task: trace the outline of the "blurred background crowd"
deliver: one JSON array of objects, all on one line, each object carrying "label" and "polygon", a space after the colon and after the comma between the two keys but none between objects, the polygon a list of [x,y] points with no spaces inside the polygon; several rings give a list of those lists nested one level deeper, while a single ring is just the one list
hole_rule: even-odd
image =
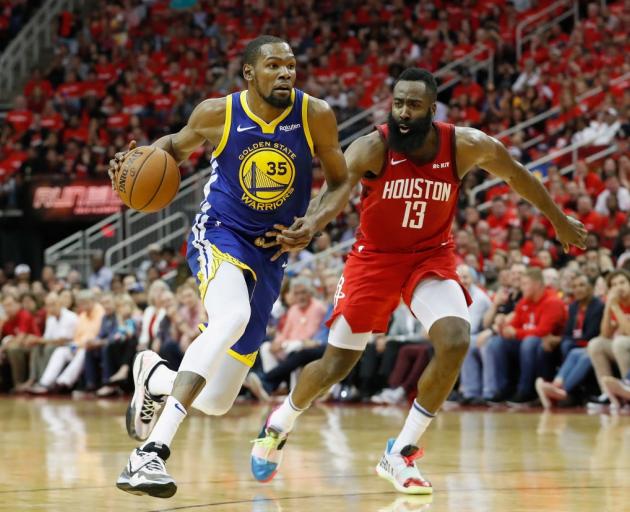
[{"label": "blurred background crowd", "polygon": [[[452,400],[478,406],[505,403],[523,407],[539,400],[546,406],[619,405],[616,397],[630,366],[630,162],[628,147],[630,124],[629,52],[630,1],[576,2],[580,18],[551,26],[517,52],[516,26],[552,4],[547,1],[380,2],[375,1],[317,2],[311,0],[262,2],[97,0],[86,15],[64,11],[55,25],[56,53],[44,68],[37,67],[4,116],[0,129],[0,208],[20,208],[30,179],[43,175],[105,179],[109,159],[133,138],[141,145],[180,128],[198,101],[243,89],[240,55],[246,43],[260,33],[272,33],[290,41],[299,62],[297,86],[329,102],[341,122],[368,113],[339,133],[342,140],[380,119],[388,109],[391,83],[410,64],[435,71],[474,52],[474,62],[492,58],[492,73],[464,62],[440,77],[441,84],[455,78],[457,84],[440,92],[436,119],[476,127],[499,137],[518,160],[526,164],[573,145],[576,151],[537,164],[533,170],[543,179],[555,201],[589,228],[586,250],[561,251],[549,222],[502,184],[484,187],[488,175],[480,170],[467,175],[453,232],[460,264],[458,271],[473,298],[473,341]],[[176,368],[205,316],[183,259],[183,247],[154,245],[135,273],[116,274],[105,266],[102,254],[94,254],[88,279],[68,267],[32,269],[22,261],[6,261],[0,269],[1,385],[4,391],[43,393],[71,391],[107,396],[130,390],[130,364],[137,349],[154,348]],[[347,208],[308,249],[291,256],[291,266],[247,390],[263,401],[287,388],[301,366],[321,356],[326,344],[326,326],[346,252],[361,218],[357,190]],[[387,333],[376,335],[354,372],[330,393],[330,400],[404,403],[433,354],[422,327],[402,304],[393,316]],[[0,51],[40,2],[10,0],[0,8]],[[211,148],[203,147],[181,168],[184,176],[208,167]],[[506,130],[538,116],[541,120],[505,134]],[[322,184],[322,172],[315,166],[314,194]],[[590,158],[608,148],[617,148],[604,158]]]}]

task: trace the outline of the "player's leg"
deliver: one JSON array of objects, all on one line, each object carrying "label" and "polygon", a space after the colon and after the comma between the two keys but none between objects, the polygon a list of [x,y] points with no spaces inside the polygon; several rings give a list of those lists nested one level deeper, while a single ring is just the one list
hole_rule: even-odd
[{"label": "player's leg", "polygon": [[[139,441],[146,441],[157,419],[157,415],[167,396],[171,395],[177,372],[168,368],[164,361],[154,352],[147,350],[138,354],[134,363],[134,378],[137,382],[136,393],[143,393],[142,399],[135,401],[141,406],[137,412],[131,404],[127,414],[127,429],[130,436]],[[223,415],[230,409],[249,371],[250,367],[239,361],[227,353],[222,356],[218,371],[209,381],[192,403],[192,407],[209,415]],[[143,385],[137,377],[141,372],[143,366],[148,369],[146,378]]]},{"label": "player's leg", "polygon": [[454,280],[426,279],[416,286],[411,297],[410,306],[413,313],[427,330],[434,349],[434,356],[418,382],[418,392],[404,425],[397,438],[388,440],[385,452],[377,468],[377,473],[391,482],[398,491],[410,494],[427,494],[432,492],[432,485],[422,477],[413,461],[422,455],[422,450],[417,447],[420,438],[453,388],[470,344],[470,326],[468,308],[464,294],[459,284]]},{"label": "player's leg", "polygon": [[268,482],[276,475],[282,456],[282,451],[288,435],[292,430],[297,419],[311,404],[319,396],[332,386],[345,378],[359,359],[372,333],[353,333],[348,323],[343,316],[338,316],[330,329],[328,344],[322,358],[311,363],[304,367],[293,390],[284,401],[267,419],[252,450],[251,459],[251,467],[254,477],[261,482]]},{"label": "player's leg", "polygon": [[[170,454],[169,447],[180,425],[187,415],[187,410],[205,385],[217,371],[223,355],[241,337],[245,330],[250,317],[249,291],[242,270],[231,263],[222,262],[207,287],[204,299],[204,305],[208,314],[210,326],[195,339],[186,352],[172,387],[171,395],[167,399],[163,410],[148,439],[140,448],[133,451],[129,463],[117,482],[118,487],[128,492],[163,497],[171,497],[176,491],[175,481],[166,472],[164,461]],[[139,379],[137,386],[144,389],[146,379]]]}]

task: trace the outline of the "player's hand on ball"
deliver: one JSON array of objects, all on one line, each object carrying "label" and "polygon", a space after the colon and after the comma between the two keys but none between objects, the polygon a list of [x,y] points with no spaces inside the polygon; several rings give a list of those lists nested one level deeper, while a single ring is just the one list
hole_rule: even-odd
[{"label": "player's hand on ball", "polygon": [[571,245],[573,245],[581,249],[585,249],[586,247],[585,243],[588,232],[582,223],[576,219],[570,216],[565,216],[563,222],[558,226],[554,226],[556,231],[556,235],[563,247],[565,253],[568,253]]},{"label": "player's hand on ball", "polygon": [[129,143],[127,151],[121,152],[116,153],[113,159],[109,161],[109,165],[108,174],[112,183],[112,189],[116,191],[116,176],[120,169],[122,163],[124,159],[128,152],[136,148],[137,145],[135,140],[133,140]]}]

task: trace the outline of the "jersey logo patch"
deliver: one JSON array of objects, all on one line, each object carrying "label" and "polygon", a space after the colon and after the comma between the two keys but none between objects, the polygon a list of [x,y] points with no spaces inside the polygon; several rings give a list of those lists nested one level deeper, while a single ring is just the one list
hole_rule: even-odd
[{"label": "jersey logo patch", "polygon": [[292,150],[280,143],[261,142],[244,149],[239,156],[241,163],[239,170],[239,181],[243,191],[241,199],[248,207],[258,211],[272,211],[280,207],[294,192],[293,184],[296,172],[293,160],[298,156]]},{"label": "jersey logo patch", "polygon": [[238,125],[237,128],[237,132],[239,133],[250,130],[255,128],[257,126],[249,126],[243,127],[240,125]]},{"label": "jersey logo patch", "polygon": [[395,160],[392,158],[390,162],[392,166],[395,166],[406,161],[407,161],[407,159]]},{"label": "jersey logo patch", "polygon": [[342,276],[339,281],[336,290],[335,294],[333,298],[334,306],[336,309],[339,300],[345,298],[345,294],[342,289],[344,284],[345,280],[344,276]]},{"label": "jersey logo patch", "polygon": [[283,125],[279,126],[279,130],[281,131],[288,132],[301,128],[301,124],[297,123],[298,124],[294,123],[294,124],[287,125]]}]

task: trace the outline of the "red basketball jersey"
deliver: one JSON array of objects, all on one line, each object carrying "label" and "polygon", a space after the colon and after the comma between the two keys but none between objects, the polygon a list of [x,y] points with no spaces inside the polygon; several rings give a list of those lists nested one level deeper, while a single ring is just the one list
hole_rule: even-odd
[{"label": "red basketball jersey", "polygon": [[[377,178],[362,178],[361,218],[357,236],[357,245],[362,245],[368,250],[379,252],[414,252],[428,250],[452,241],[451,227],[456,209],[460,185],[456,165],[455,125],[434,121],[438,136],[438,150],[434,160],[421,165],[415,164],[405,155],[388,148],[381,174]],[[388,128],[387,124],[376,127],[387,144]]]}]

